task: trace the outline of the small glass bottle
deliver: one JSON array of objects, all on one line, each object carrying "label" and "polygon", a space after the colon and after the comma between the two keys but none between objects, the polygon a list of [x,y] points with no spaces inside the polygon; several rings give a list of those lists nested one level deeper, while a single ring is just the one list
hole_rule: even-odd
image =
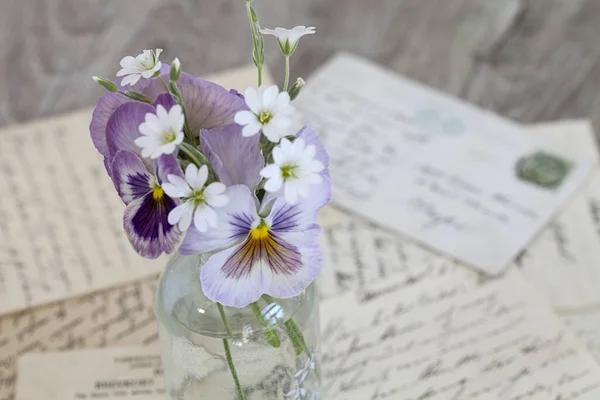
[{"label": "small glass bottle", "polygon": [[163,364],[167,397],[172,400],[225,400],[229,399],[262,400],[281,400],[320,399],[319,352],[319,325],[318,296],[314,283],[297,296],[289,299],[274,299],[266,295],[256,302],[244,308],[223,307],[209,300],[203,293],[200,281],[200,269],[209,256],[186,256],[176,255],[168,264],[161,278],[157,291],[156,310],[163,355]]}]

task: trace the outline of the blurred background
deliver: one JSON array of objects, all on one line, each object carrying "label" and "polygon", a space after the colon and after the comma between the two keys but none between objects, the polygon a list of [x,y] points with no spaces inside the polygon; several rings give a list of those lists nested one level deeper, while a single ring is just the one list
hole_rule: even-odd
[{"label": "blurred background", "polygon": [[[598,133],[600,125],[600,0],[256,0],[254,4],[264,27],[307,25],[317,26],[317,35],[303,39],[293,61],[292,75],[306,77],[330,56],[339,51],[349,51],[372,59],[407,76],[448,92],[520,122],[529,122],[574,117],[590,117]],[[114,78],[122,56],[138,54],[143,48],[164,48],[164,61],[180,56],[184,70],[201,76],[251,62],[251,44],[243,0],[1,0],[0,8],[0,126],[92,106],[103,91],[91,79],[92,74]],[[283,61],[274,38],[268,37],[268,64],[278,82],[282,81]]]}]

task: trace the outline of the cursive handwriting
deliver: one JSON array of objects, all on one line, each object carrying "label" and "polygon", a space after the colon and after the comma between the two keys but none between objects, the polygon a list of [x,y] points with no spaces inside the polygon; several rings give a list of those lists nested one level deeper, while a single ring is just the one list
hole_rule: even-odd
[{"label": "cursive handwriting", "polygon": [[153,305],[155,286],[155,277],[130,285],[25,311],[0,318],[0,400],[13,400],[16,362],[21,355],[32,352],[59,351],[95,347],[126,345],[152,345],[158,342]]},{"label": "cursive handwriting", "polygon": [[[379,297],[350,305],[351,297],[325,303],[323,313],[325,321],[336,312],[338,317],[326,324],[324,331],[324,376],[329,397],[336,399],[424,399],[517,400],[578,399],[593,400],[600,396],[600,369],[553,314],[528,296],[529,288],[517,272],[503,278],[468,290],[447,291],[447,281],[424,280],[411,287],[402,286],[401,279],[395,279],[398,290],[384,293]],[[428,302],[418,302],[424,293],[430,293]],[[349,310],[344,318],[339,317],[341,309]]]},{"label": "cursive handwriting", "polygon": [[147,261],[137,256],[128,243],[122,229],[123,204],[118,197],[110,180],[102,170],[102,161],[86,135],[82,135],[89,122],[89,112],[84,111],[47,122],[40,122],[5,130],[0,148],[0,183],[10,195],[0,198],[0,314],[54,301],[146,277],[158,272],[164,261]]}]

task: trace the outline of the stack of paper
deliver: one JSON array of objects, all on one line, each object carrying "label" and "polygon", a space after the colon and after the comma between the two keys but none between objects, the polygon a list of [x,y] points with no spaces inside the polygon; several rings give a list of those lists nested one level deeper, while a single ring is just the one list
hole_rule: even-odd
[{"label": "stack of paper", "polygon": [[[590,352],[600,359],[600,292],[600,270],[595,265],[600,218],[598,159],[593,132],[586,122],[564,122],[527,129],[395,75],[354,56],[340,54],[313,76],[296,104],[323,137],[331,154],[335,205],[321,215],[326,263],[321,277],[324,385],[328,399],[573,399],[594,400],[600,398],[600,367]],[[164,398],[152,302],[156,276],[166,260],[151,262],[135,257],[121,233],[121,205],[86,134],[90,111],[0,131],[0,182],[12,196],[0,196],[0,314],[0,381],[0,400],[16,400],[103,398]],[[226,86],[241,89],[254,78],[252,68],[216,79]],[[64,350],[123,345],[132,346],[74,352]],[[15,374],[15,364],[20,357],[19,378]]]}]

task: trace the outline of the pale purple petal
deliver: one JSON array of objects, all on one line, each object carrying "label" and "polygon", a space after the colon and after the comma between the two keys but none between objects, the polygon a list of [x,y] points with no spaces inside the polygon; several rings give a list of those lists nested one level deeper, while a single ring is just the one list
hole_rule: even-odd
[{"label": "pale purple petal", "polygon": [[269,203],[275,200],[270,211],[268,218],[271,222],[271,229],[276,233],[305,230],[315,222],[318,211],[331,200],[331,183],[329,178],[325,177],[322,183],[311,187],[310,196],[302,199],[297,203],[293,205],[288,204],[285,199],[276,196],[281,193],[267,193],[263,201],[263,213],[270,205]]},{"label": "pale purple petal", "polygon": [[267,280],[270,273],[260,265],[252,265],[251,261],[236,265],[240,270],[233,273],[222,268],[233,256],[237,255],[244,244],[241,244],[217,253],[211,257],[201,268],[200,276],[203,290],[205,295],[211,300],[227,306],[242,308],[253,302],[257,301],[263,293],[263,289],[269,286],[270,282]]},{"label": "pale purple petal", "polygon": [[127,236],[134,249],[142,256],[148,258],[157,258],[163,253],[170,253],[175,250],[180,239],[181,233],[177,226],[171,225],[168,221],[168,214],[176,207],[177,203],[169,197],[164,195],[157,199],[152,193],[148,193],[144,197],[136,199],[127,206],[124,215],[124,229]]},{"label": "pale purple petal", "polygon": [[320,227],[313,225],[304,231],[279,234],[270,233],[268,236],[260,238],[248,237],[243,243],[213,255],[201,269],[201,280],[205,294],[212,300],[230,306],[243,307],[256,300],[264,293],[280,298],[289,298],[297,295],[313,281],[318,274],[323,264],[323,255],[318,243]]},{"label": "pale purple petal", "polygon": [[159,105],[163,106],[165,110],[171,110],[172,107],[177,104],[177,103],[174,97],[169,93],[161,93],[154,102],[154,105],[157,109]]},{"label": "pale purple petal", "polygon": [[201,129],[210,129],[218,127],[223,127],[234,122],[234,116],[238,111],[246,109],[245,101],[237,95],[214,83],[203,79],[194,77],[188,74],[182,73],[178,85],[182,95],[187,112],[190,128],[193,134],[199,134]]},{"label": "pale purple petal", "polygon": [[111,116],[116,109],[123,104],[132,101],[119,93],[106,92],[99,100],[93,112],[90,127],[90,134],[95,147],[104,157],[109,158],[109,150],[106,137],[107,124]]},{"label": "pale purple petal", "polygon": [[112,177],[114,185],[125,204],[128,204],[134,200],[144,196],[152,190],[150,183],[151,183],[152,177],[148,172],[142,160],[134,153],[127,151],[119,151],[115,156],[112,163]]},{"label": "pale purple petal", "polygon": [[259,140],[260,136],[244,137],[242,134],[242,127],[236,124],[231,124],[223,128],[217,128],[209,130],[203,130],[200,136],[202,148],[212,165],[221,182],[228,186],[240,184],[245,185],[252,189],[256,187],[261,180],[260,171],[264,165],[264,159],[260,151]]},{"label": "pale purple petal", "polygon": [[264,292],[276,298],[289,298],[294,297],[301,293],[319,274],[323,265],[323,253],[318,242],[321,232],[321,228],[316,225],[313,225],[306,230],[301,232],[287,232],[273,235],[274,238],[284,243],[289,243],[294,245],[301,256],[301,261],[298,266],[294,263],[286,263],[289,265],[283,265],[278,269],[271,266],[268,270],[272,275],[264,280],[270,283],[269,287],[265,288]]},{"label": "pale purple petal", "polygon": [[215,209],[218,216],[218,227],[204,232],[200,232],[192,226],[187,232],[186,236],[180,248],[180,253],[185,255],[200,254],[222,249],[233,246],[243,239],[246,238],[252,228],[258,224],[260,220],[256,210],[257,206],[257,200],[248,187],[241,185],[228,187],[224,194],[228,196],[230,200],[226,206]]},{"label": "pale purple petal", "polygon": [[109,119],[106,131],[106,136],[109,152],[110,160],[114,157],[118,151],[123,150],[130,151],[141,156],[141,149],[135,144],[134,140],[140,136],[139,129],[140,124],[144,123],[146,113],[154,114],[156,112],[153,106],[145,103],[137,102],[130,102],[121,105],[117,108]]},{"label": "pale purple petal", "polygon": [[163,155],[158,158],[154,160],[155,171],[155,175],[158,179],[159,183],[168,182],[168,175],[174,175],[182,178],[184,177],[183,172],[178,162],[175,154],[171,154],[167,155]]},{"label": "pale purple petal", "polygon": [[319,161],[323,164],[324,168],[321,174],[324,176],[330,176],[329,169],[329,155],[324,147],[323,143],[319,137],[313,129],[310,126],[306,125],[297,133],[297,138],[300,138],[304,140],[306,146],[312,145],[315,147],[316,151],[315,159]]}]

